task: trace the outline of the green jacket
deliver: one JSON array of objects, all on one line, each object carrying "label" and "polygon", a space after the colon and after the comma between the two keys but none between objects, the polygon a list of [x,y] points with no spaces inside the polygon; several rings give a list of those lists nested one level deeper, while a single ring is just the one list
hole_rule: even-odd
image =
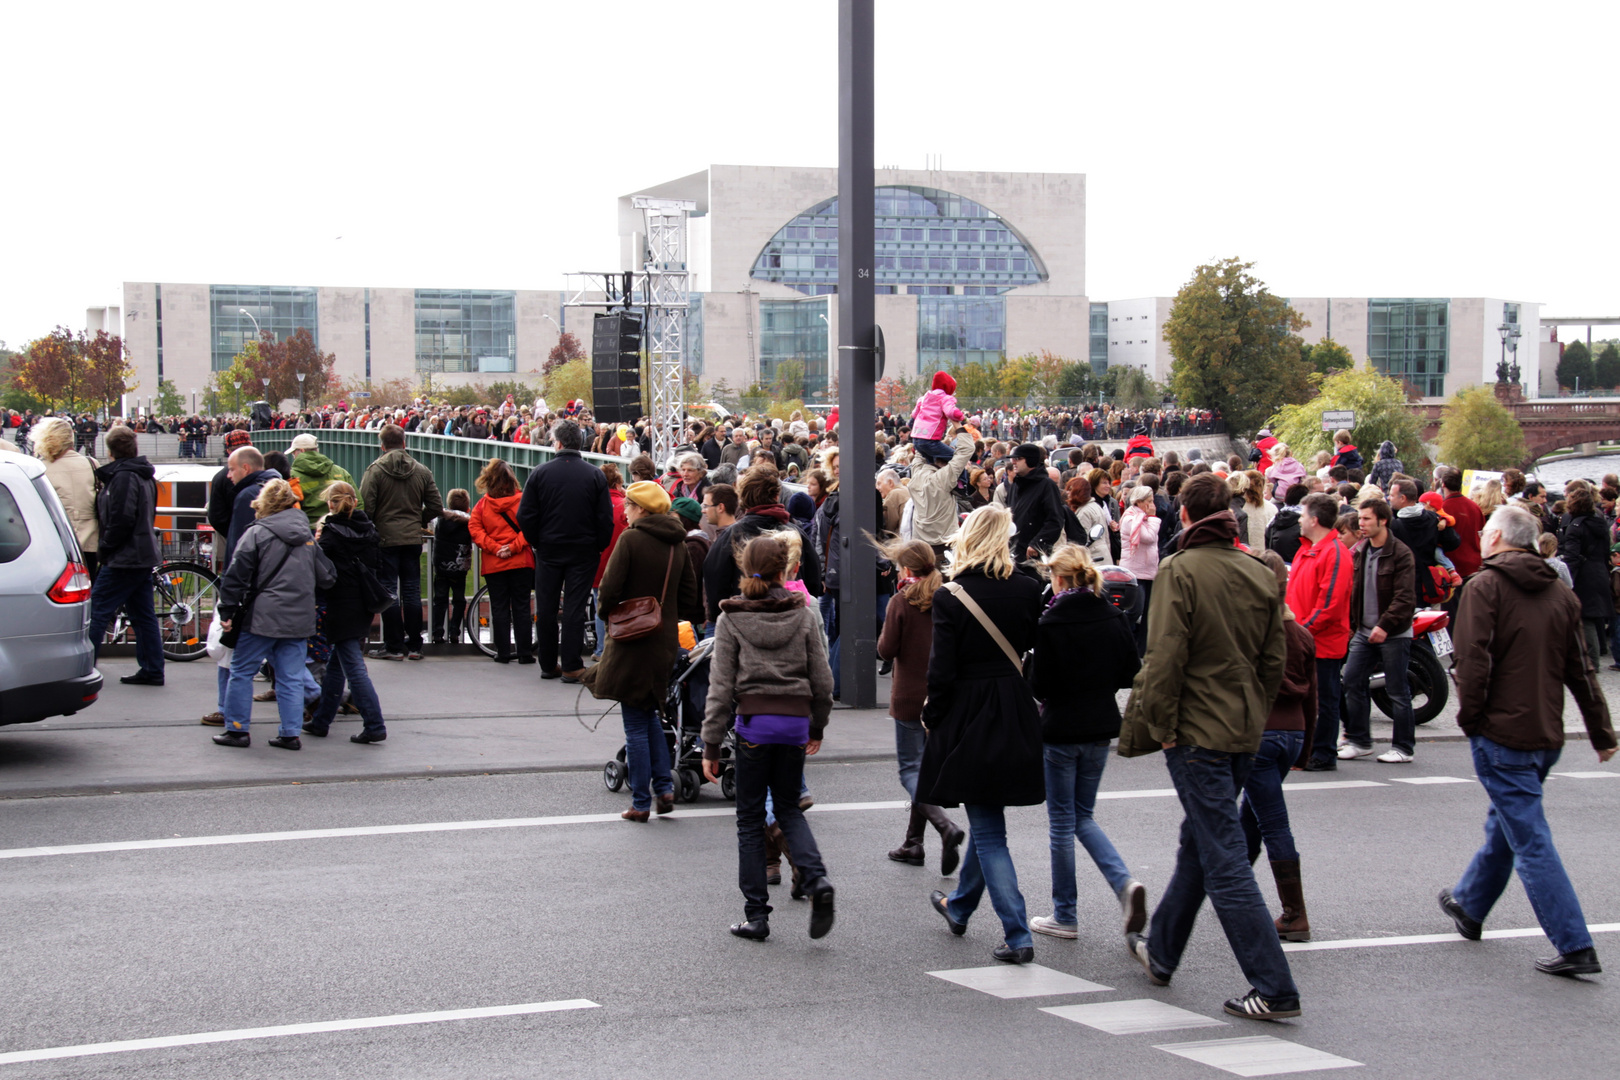
[{"label": "green jacket", "polygon": [[[1259,749],[1270,709],[1282,680],[1287,646],[1275,575],[1258,559],[1234,547],[1228,540],[1189,547],[1164,559],[1154,580],[1149,611],[1146,655],[1134,683],[1118,750],[1123,757],[1156,752],[1166,741],[1230,753],[1252,753]],[[1222,515],[1194,524],[1194,530]]]},{"label": "green jacket", "polygon": [[443,504],[432,473],[401,448],[383,454],[367,468],[362,479],[360,494],[362,502],[378,531],[381,547],[420,546],[425,543],[423,527],[441,515]]},{"label": "green jacket", "polygon": [[[298,481],[302,492],[302,505],[312,528],[327,514],[326,490],[333,482],[343,482],[355,487],[353,476],[317,451],[300,451],[293,459],[291,469],[293,478]],[[364,508],[364,501],[357,488],[356,492],[360,510]]]}]

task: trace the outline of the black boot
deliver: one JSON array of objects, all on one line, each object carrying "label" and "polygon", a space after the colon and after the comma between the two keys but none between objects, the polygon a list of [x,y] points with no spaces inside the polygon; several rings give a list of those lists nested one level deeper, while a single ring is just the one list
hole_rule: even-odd
[{"label": "black boot", "polygon": [[913,802],[910,807],[908,826],[904,842],[897,848],[887,853],[891,860],[917,866],[924,866],[925,859],[923,843],[923,836],[928,820],[925,810],[921,804]]},{"label": "black boot", "polygon": [[941,865],[941,874],[947,876],[956,871],[960,861],[960,847],[966,838],[966,833],[949,818],[941,807],[924,804],[923,810],[928,822],[934,826],[941,836],[943,845]]}]

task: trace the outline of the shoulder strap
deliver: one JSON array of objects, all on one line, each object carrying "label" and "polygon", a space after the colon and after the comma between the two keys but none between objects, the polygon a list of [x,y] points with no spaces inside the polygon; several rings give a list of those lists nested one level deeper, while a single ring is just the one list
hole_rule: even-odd
[{"label": "shoulder strap", "polygon": [[666,575],[659,596],[660,605],[666,604],[667,590],[677,552],[684,550],[684,538],[683,541],[671,546],[670,557],[666,571]]},{"label": "shoulder strap", "polygon": [[952,581],[941,586],[962,603],[1002,650],[1016,670],[1022,671],[1022,663],[1018,655],[1002,632],[992,623],[984,611],[959,583]]}]

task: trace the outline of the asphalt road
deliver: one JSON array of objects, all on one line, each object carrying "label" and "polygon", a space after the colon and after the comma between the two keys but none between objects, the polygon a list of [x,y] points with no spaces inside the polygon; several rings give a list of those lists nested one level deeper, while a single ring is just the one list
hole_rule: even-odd
[{"label": "asphalt road", "polygon": [[[740,914],[732,814],[712,788],[667,819],[637,826],[614,817],[628,802],[583,771],[15,798],[0,806],[0,901],[8,915],[0,988],[0,1077],[621,1077],[626,1075],[808,1077],[1216,1077],[1234,1075],[1176,1052],[1336,1055],[1365,1077],[1612,1077],[1617,1070],[1615,974],[1577,981],[1540,976],[1529,964],[1549,946],[1535,935],[1461,942],[1434,904],[1436,890],[1453,882],[1478,840],[1485,806],[1462,743],[1427,744],[1412,767],[1353,762],[1327,777],[1296,774],[1288,786],[1316,941],[1350,945],[1289,953],[1306,1012],[1286,1025],[1247,1021],[1117,1035],[1042,1009],[1152,1001],[1185,1009],[1177,1024],[1217,1021],[1222,1000],[1247,988],[1207,908],[1172,987],[1154,989],[1123,949],[1113,896],[1080,853],[1081,939],[1036,939],[1036,963],[1096,985],[1034,986],[1038,996],[1000,998],[929,973],[988,967],[1000,930],[987,901],[963,939],[951,936],[925,900],[939,875],[886,860],[904,827],[901,793],[891,764],[855,761],[812,765],[813,824],[838,890],[838,926],[822,942],[806,938],[807,909],[780,895],[770,942],[740,942],[724,931]],[[1620,929],[1620,876],[1616,872],[1620,766],[1600,766],[1583,743],[1571,743],[1559,771],[1601,774],[1550,781],[1547,812],[1590,922]],[[1101,801],[1098,818],[1155,900],[1171,869],[1179,812],[1160,758],[1110,761],[1104,792],[1146,792]],[[7,1055],[119,1041],[403,1015],[394,1026],[293,1033],[29,1061]],[[1010,837],[1031,915],[1051,912],[1044,809],[1012,811]],[[507,821],[507,825],[247,840],[245,834]],[[560,1002],[594,1006],[466,1019],[409,1019],[416,1014]],[[1536,926],[1516,881],[1486,925],[1508,931]],[[1620,933],[1597,933],[1599,955],[1620,965]],[[203,846],[154,846],[197,836],[223,839]],[[1413,934],[1438,939],[1390,946],[1374,942]],[[51,851],[86,844],[114,844],[110,851]],[[1402,784],[1413,777],[1451,777],[1455,783]]]}]

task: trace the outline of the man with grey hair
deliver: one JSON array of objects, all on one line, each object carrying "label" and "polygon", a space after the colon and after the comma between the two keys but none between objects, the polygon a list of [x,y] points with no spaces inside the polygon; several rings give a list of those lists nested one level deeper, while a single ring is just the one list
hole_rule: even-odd
[{"label": "man with grey hair", "polygon": [[1541,925],[1558,954],[1535,962],[1538,971],[1567,977],[1601,972],[1580,904],[1555,847],[1542,805],[1543,785],[1564,744],[1564,689],[1574,696],[1599,762],[1610,761],[1618,746],[1606,702],[1596,678],[1595,660],[1585,649],[1581,605],[1536,550],[1540,527],[1534,516],[1518,506],[1502,506],[1493,513],[1481,533],[1482,566],[1462,588],[1454,630],[1460,726],[1470,740],[1476,773],[1491,802],[1485,825],[1485,840],[1456,885],[1439,893],[1439,904],[1465,939],[1479,940],[1485,920],[1516,870]]},{"label": "man with grey hair", "polygon": [[882,532],[889,536],[898,536],[904,511],[909,498],[909,494],[897,471],[892,468],[883,468],[875,477],[876,488],[882,499]]},{"label": "man with grey hair", "polygon": [[680,477],[667,488],[672,499],[686,497],[701,503],[703,493],[709,486],[707,461],[698,452],[687,452],[680,455],[675,462],[675,467]]}]

